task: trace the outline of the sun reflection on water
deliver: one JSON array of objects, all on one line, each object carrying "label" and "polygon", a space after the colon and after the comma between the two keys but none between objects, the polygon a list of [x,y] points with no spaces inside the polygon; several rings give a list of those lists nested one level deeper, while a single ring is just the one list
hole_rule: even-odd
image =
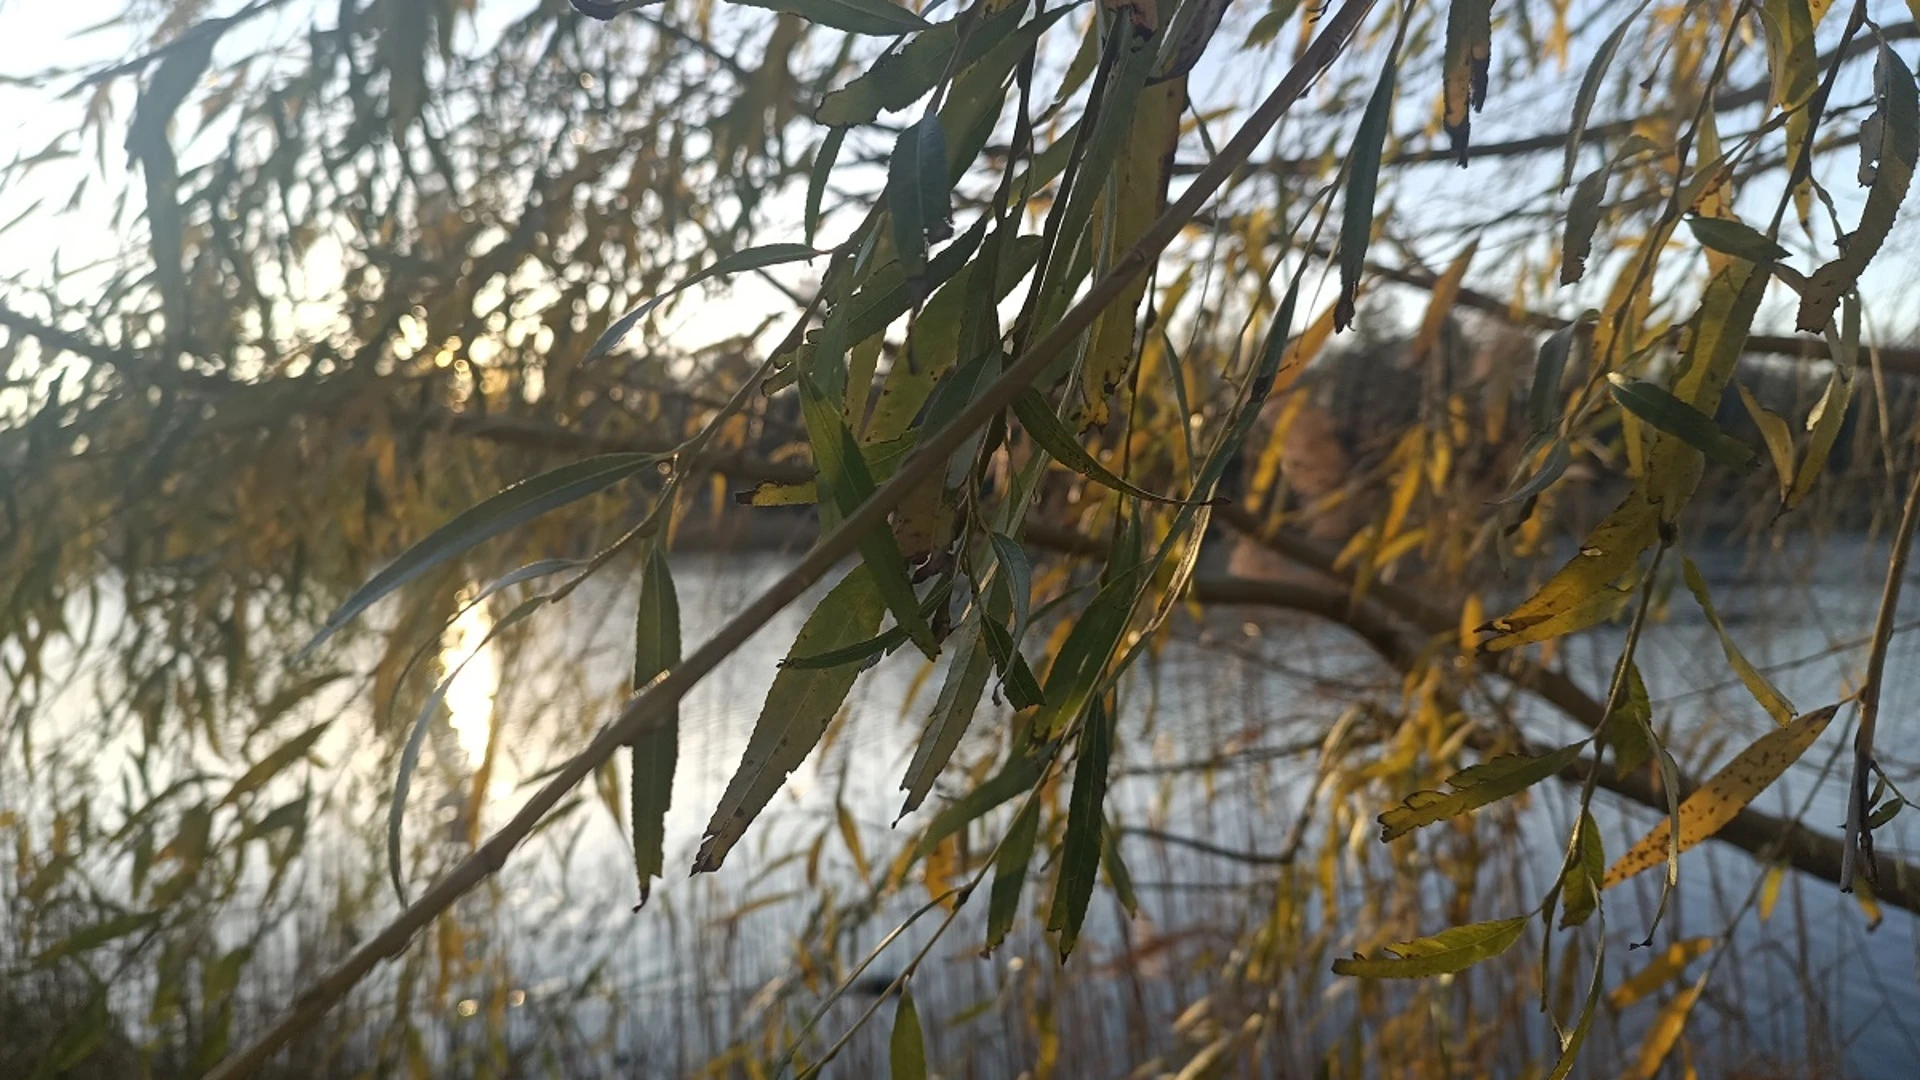
[{"label": "sun reflection on water", "polygon": [[[439,659],[443,675],[457,671],[444,699],[449,713],[449,722],[469,769],[479,768],[486,755],[493,727],[493,709],[501,678],[496,644],[486,640],[495,625],[487,602],[471,604],[450,624],[442,637]],[[469,603],[472,593],[463,590],[459,603]]]}]

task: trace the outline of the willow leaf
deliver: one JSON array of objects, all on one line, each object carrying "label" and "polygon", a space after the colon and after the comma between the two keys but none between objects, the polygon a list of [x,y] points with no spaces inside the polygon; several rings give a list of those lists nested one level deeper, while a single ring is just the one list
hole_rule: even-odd
[{"label": "willow leaf", "polygon": [[1452,0],[1448,13],[1443,81],[1443,124],[1458,164],[1464,168],[1468,162],[1470,135],[1470,111],[1479,111],[1484,107],[1491,54],[1491,0]]},{"label": "willow leaf", "polygon": [[1015,920],[1033,849],[1036,843],[1039,812],[1038,800],[1030,800],[1017,813],[995,856],[994,875],[990,890],[987,928],[984,951],[990,953],[1004,941]]},{"label": "willow leaf", "polygon": [[1605,76],[1628,30],[1647,5],[1648,0],[1641,0],[1629,14],[1604,39],[1589,63],[1577,92],[1569,126],[1560,186],[1563,190],[1572,180],[1579,149],[1584,140],[1587,122]]},{"label": "willow leaf", "polygon": [[[783,667],[775,676],[741,762],[708,823],[694,866],[696,872],[714,871],[789,775],[811,752],[850,691],[859,671],[851,667],[817,670]],[[869,570],[864,564],[848,573],[820,602],[801,629],[788,656],[814,655],[865,640],[876,633],[885,605]]]},{"label": "willow leaf", "polygon": [[1729,634],[1713,605],[1707,583],[1690,557],[1683,556],[1683,575],[1686,585],[1717,635],[1727,660],[1744,685],[1775,722],[1783,726],[1792,722],[1797,712],[1789,700],[1747,659]]},{"label": "willow leaf", "polygon": [[911,11],[885,0],[729,0],[729,2],[794,15],[816,24],[857,34],[889,36],[924,30],[931,25]]},{"label": "willow leaf", "polygon": [[1352,325],[1358,288],[1365,266],[1365,258],[1372,231],[1379,169],[1390,118],[1397,68],[1397,55],[1389,55],[1363,115],[1347,159],[1348,173],[1338,247],[1341,287],[1334,318],[1336,330],[1343,330]]},{"label": "willow leaf", "polygon": [[[1818,333],[1829,323],[1844,294],[1851,291],[1892,230],[1896,214],[1905,198],[1920,154],[1920,92],[1911,73],[1892,49],[1883,43],[1878,47],[1875,71],[1876,119],[1867,133],[1877,136],[1878,146],[1871,172],[1871,181],[1858,226],[1846,236],[1842,255],[1813,271],[1803,292],[1796,320],[1799,329]],[[1870,148],[1863,144],[1863,158]]]},{"label": "willow leaf", "polygon": [[793,262],[813,259],[822,253],[806,244],[776,243],[751,248],[723,257],[667,291],[640,304],[609,325],[589,348],[585,358],[591,360],[610,353],[640,321],[674,296],[696,284],[711,278]]},{"label": "willow leaf", "polygon": [[1525,930],[1528,915],[1451,928],[1429,937],[1385,946],[1389,956],[1369,958],[1358,955],[1333,961],[1333,971],[1338,974],[1367,978],[1422,978],[1459,972],[1473,965],[1501,954],[1513,945]]},{"label": "willow leaf", "polygon": [[910,989],[903,985],[896,1008],[895,1020],[890,1038],[889,1059],[892,1080],[925,1080],[928,1074],[923,1032]]},{"label": "willow leaf", "polygon": [[561,467],[511,486],[461,513],[409,549],[344,601],[295,659],[305,657],[339,629],[378,600],[430,570],[485,541],[636,474],[661,460],[662,454],[620,453],[593,457]]},{"label": "willow leaf", "polygon": [[[631,745],[630,810],[635,867],[641,905],[650,897],[651,880],[663,874],[665,826],[677,761],[680,709],[676,700],[661,721],[637,737]],[[643,565],[636,615],[632,689],[637,692],[680,663],[681,629],[677,595],[664,552],[657,544],[651,548]]]},{"label": "willow leaf", "polygon": [[1618,404],[1658,430],[1678,438],[1715,461],[1733,467],[1745,467],[1754,456],[1750,447],[1726,433],[1713,419],[1662,388],[1650,383],[1611,372],[1608,377],[1612,396]]},{"label": "willow leaf", "polygon": [[1381,841],[1390,841],[1415,829],[1465,813],[1516,794],[1554,775],[1577,760],[1583,743],[1576,743],[1542,755],[1513,754],[1497,756],[1455,774],[1448,781],[1451,792],[1426,790],[1413,793],[1402,804],[1381,813],[1377,819],[1382,827]]},{"label": "willow leaf", "polygon": [[1667,859],[1675,846],[1682,852],[1713,836],[1802,756],[1827,726],[1839,708],[1837,704],[1800,716],[1785,726],[1768,731],[1738,754],[1678,806],[1676,835],[1673,820],[1664,820],[1616,861],[1607,873],[1602,887],[1611,887]]},{"label": "willow leaf", "polygon": [[947,136],[938,114],[930,113],[898,135],[889,160],[886,191],[896,255],[916,296],[924,296],[926,285],[924,277],[928,244],[952,237],[950,190],[947,161]]},{"label": "willow leaf", "polygon": [[1062,963],[1069,957],[1076,943],[1091,897],[1102,855],[1104,823],[1104,802],[1112,744],[1112,722],[1103,706],[1097,699],[1089,709],[1081,730],[1072,791],[1069,801],[1067,826],[1060,856],[1060,868],[1047,927],[1058,933],[1058,946]]}]

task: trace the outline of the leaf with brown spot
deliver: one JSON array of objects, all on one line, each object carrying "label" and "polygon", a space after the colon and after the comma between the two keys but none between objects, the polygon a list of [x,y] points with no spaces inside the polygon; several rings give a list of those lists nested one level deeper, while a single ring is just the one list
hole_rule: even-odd
[{"label": "leaf with brown spot", "polygon": [[[1679,806],[1678,850],[1685,851],[1714,835],[1799,759],[1825,729],[1839,708],[1837,703],[1796,718],[1786,726],[1766,732],[1726,764]],[[1603,887],[1611,887],[1667,859],[1674,826],[1670,818],[1662,821],[1608,869]]]}]

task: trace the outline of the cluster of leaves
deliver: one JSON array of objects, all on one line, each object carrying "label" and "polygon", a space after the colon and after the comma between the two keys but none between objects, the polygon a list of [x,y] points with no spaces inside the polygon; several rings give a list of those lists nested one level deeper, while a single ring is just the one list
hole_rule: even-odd
[{"label": "cluster of leaves", "polygon": [[[391,702],[420,641],[446,622],[460,570],[510,540],[540,557],[480,591],[528,596],[495,624],[508,633],[626,555],[639,560],[634,699],[617,728],[632,757],[630,819],[641,902],[662,872],[680,693],[718,659],[684,641],[667,553],[716,474],[760,481],[740,498],[758,507],[813,506],[827,539],[860,562],[823,595],[789,650],[693,864],[713,872],[821,741],[865,668],[908,645],[946,668],[900,790],[924,825],[887,874],[893,888],[917,874],[955,909],[988,879],[988,946],[1013,929],[1037,852],[1054,871],[1046,925],[1063,960],[1075,949],[1101,869],[1132,904],[1105,798],[1128,683],[1185,598],[1229,473],[1252,459],[1252,503],[1272,492],[1280,433],[1263,449],[1249,439],[1328,338],[1362,319],[1361,293],[1409,216],[1389,203],[1411,98],[1435,101],[1447,159],[1476,167],[1471,115],[1497,100],[1497,33],[1529,41],[1536,31],[1484,1],[1273,6],[1246,36],[1259,47],[1296,19],[1302,43],[1290,72],[1226,115],[1237,133],[1218,147],[1191,82],[1222,34],[1224,4],[1193,0],[1049,6],[981,0],[938,20],[883,0],[764,0],[772,18],[701,8],[690,25],[632,4],[546,3],[463,49],[469,5],[376,0],[293,42],[261,36],[258,4],[220,19],[173,7],[138,60],[89,74],[87,124],[8,170],[23,179],[105,132],[117,92],[137,84],[127,146],[142,175],[146,250],[109,271],[41,283],[38,316],[7,302],[7,370],[34,361],[0,464],[38,479],[10,494],[0,565],[15,582],[0,628],[22,715],[36,705],[43,651],[70,632],[67,608],[110,567],[125,583],[125,705],[146,720],[124,839],[181,869],[40,955],[49,964],[152,929],[200,879],[195,853],[266,844],[279,873],[297,853],[309,802],[254,806],[312,751],[324,725],[247,755],[222,796],[204,774],[156,791],[148,755],[191,759],[224,715],[255,714],[255,735],[329,680],[254,661],[260,607],[286,638],[319,623],[303,661],[389,594],[410,599],[374,682]],[[1559,282],[1578,283],[1617,223],[1604,302],[1546,338],[1533,369],[1524,445],[1496,514],[1463,511],[1459,461],[1507,433],[1474,434],[1462,397],[1435,381],[1381,469],[1390,493],[1337,559],[1359,597],[1414,552],[1455,573],[1537,542],[1577,459],[1626,468],[1630,490],[1564,565],[1467,648],[1517,651],[1638,612],[1594,733],[1564,748],[1381,770],[1379,780],[1450,775],[1380,816],[1384,840],[1486,807],[1571,770],[1588,778],[1562,871],[1535,913],[1577,935],[1611,886],[1710,837],[1812,745],[1836,710],[1800,715],[1739,652],[1690,563],[1685,575],[1741,679],[1779,725],[1681,802],[1676,761],[1657,733],[1632,656],[1649,598],[1709,464],[1741,469],[1756,455],[1715,420],[1732,382],[1763,437],[1784,510],[1801,505],[1825,471],[1852,398],[1861,346],[1860,283],[1905,199],[1920,142],[1913,74],[1857,3],[1823,72],[1813,43],[1828,4],[1771,0],[1764,4],[1638,5],[1593,48],[1566,131],[1556,208]],[[1828,339],[1831,379],[1802,439],[1734,379],[1762,302],[1775,284],[1798,294],[1798,325]],[[656,323],[697,285],[750,277],[793,293],[799,311],[775,345],[763,326],[687,356]],[[1456,927],[1334,968],[1367,979],[1448,974],[1504,952],[1524,935],[1526,916]],[[1617,771],[1660,770],[1670,819],[1608,869],[1587,807],[1607,747]],[[1862,211],[1850,230],[1813,164],[1833,150],[1830,98],[1841,69],[1871,56],[1872,110],[1857,132]],[[1496,225],[1408,221],[1434,248],[1459,238],[1410,352],[1441,371],[1464,278]],[[453,674],[408,703],[385,819],[389,873],[403,898],[406,796]],[[924,806],[990,693],[1013,712],[997,768],[937,813]],[[1759,20],[1766,73],[1759,124],[1723,145],[1716,102]],[[1628,41],[1644,41],[1664,108],[1616,122],[1591,119]],[[1270,127],[1345,52],[1320,120],[1287,118],[1300,158],[1241,170]],[[1037,512],[1104,555],[1043,582],[1030,533]],[[1835,256],[1801,273],[1781,239],[1789,208],[1811,246],[1815,201],[1833,216]],[[1409,676],[1442,743],[1463,729],[1436,666]],[[1562,1035],[1555,1076],[1570,1070],[1604,985],[1598,952],[1585,1005]],[[902,999],[895,1065],[925,1068],[914,1010]],[[984,856],[961,864],[952,839],[1013,812]],[[1300,312],[1315,265],[1339,279],[1325,312]],[[1676,318],[1677,278],[1702,284],[1692,317]],[[1775,193],[1770,222],[1743,223],[1736,207]],[[1605,141],[1602,166],[1574,184],[1583,146]],[[771,593],[741,617],[765,619],[791,596]],[[597,768],[613,746],[598,738],[575,759]],[[1547,39],[1569,39],[1563,5]],[[159,817],[178,834],[155,852]]]}]

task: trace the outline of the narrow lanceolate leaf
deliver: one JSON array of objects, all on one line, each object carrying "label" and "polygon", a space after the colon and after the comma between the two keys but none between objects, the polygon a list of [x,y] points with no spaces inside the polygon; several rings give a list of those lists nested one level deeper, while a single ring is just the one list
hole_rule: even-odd
[{"label": "narrow lanceolate leaf", "polygon": [[994,552],[998,570],[1009,591],[1013,607],[1013,627],[1011,635],[1016,644],[1023,636],[1029,619],[1032,584],[1030,563],[1018,542],[1000,532],[989,532],[989,541]]},{"label": "narrow lanceolate leaf", "polygon": [[921,805],[941,771],[945,768],[972,719],[992,671],[990,655],[979,634],[969,630],[979,626],[980,613],[977,608],[956,636],[961,644],[955,649],[934,708],[901,784],[906,794],[901,813],[903,817]]},{"label": "narrow lanceolate leaf", "polygon": [[1834,366],[1826,390],[1807,417],[1809,437],[1805,453],[1796,470],[1786,498],[1786,507],[1792,509],[1802,502],[1825,472],[1831,452],[1845,419],[1851,396],[1853,378],[1857,369],[1861,323],[1860,304],[1856,296],[1844,300],[1839,326],[1829,326],[1826,334]]},{"label": "narrow lanceolate leaf", "polygon": [[1623,1009],[1643,999],[1679,977],[1689,963],[1712,950],[1714,938],[1702,936],[1677,941],[1670,945],[1642,969],[1613,989],[1608,996],[1608,1003],[1615,1010]]},{"label": "narrow lanceolate leaf", "polygon": [[1650,697],[1637,664],[1628,661],[1626,694],[1606,720],[1605,742],[1614,752],[1614,768],[1618,773],[1627,774],[1636,771],[1647,762],[1654,752],[1656,741],[1651,725],[1652,715]]},{"label": "narrow lanceolate leaf", "polygon": [[1771,262],[1786,258],[1789,253],[1785,248],[1744,223],[1736,220],[1692,215],[1687,218],[1687,223],[1694,236],[1703,246],[1725,254],[1757,263]]},{"label": "narrow lanceolate leaf", "polygon": [[1630,1080],[1652,1080],[1660,1073],[1661,1067],[1677,1042],[1694,1007],[1705,987],[1706,972],[1701,977],[1666,1002],[1648,1029],[1634,1064],[1624,1075]]},{"label": "narrow lanceolate leaf", "polygon": [[76,931],[35,955],[34,966],[44,968],[65,957],[81,954],[101,947],[113,941],[158,926],[165,913],[161,911],[123,913]]},{"label": "narrow lanceolate leaf", "polygon": [[610,324],[588,349],[585,359],[591,360],[610,353],[640,321],[674,296],[692,286],[708,279],[798,261],[809,260],[823,253],[806,244],[776,243],[747,249],[722,258],[665,292],[642,303]]},{"label": "narrow lanceolate leaf", "polygon": [[844,87],[826,94],[814,116],[822,124],[845,126],[873,123],[883,111],[903,110],[931,92],[949,67],[958,72],[983,57],[1017,28],[1028,6],[1011,3],[999,11],[983,16],[962,42],[961,17],[941,22],[919,33],[899,49],[887,53]]},{"label": "narrow lanceolate leaf", "polygon": [[[875,485],[862,452],[834,403],[806,376],[800,380],[802,409],[820,480],[832,493],[841,518],[850,515],[873,494]],[[930,660],[938,654],[939,646],[910,581],[905,558],[891,529],[877,526],[864,533],[859,544],[864,562],[896,622]]]},{"label": "narrow lanceolate leaf", "polygon": [[[1106,182],[1096,207],[1094,234],[1103,254],[1095,264],[1106,265],[1133,246],[1164,209],[1187,98],[1186,80],[1176,79],[1144,89],[1136,100],[1110,182]],[[1135,362],[1138,312],[1146,293],[1149,275],[1138,275],[1100,314],[1090,330],[1078,386],[1084,404],[1072,412],[1075,430],[1103,429],[1109,421],[1109,403]]]},{"label": "narrow lanceolate leaf", "polygon": [[1562,916],[1560,924],[1562,929],[1583,924],[1598,908],[1600,887],[1605,871],[1603,842],[1597,825],[1591,815],[1583,812],[1576,831],[1574,856],[1562,877]]},{"label": "narrow lanceolate leaf", "polygon": [[1341,291],[1335,307],[1335,328],[1342,331],[1353,324],[1358,286],[1364,270],[1366,253],[1372,230],[1379,169],[1390,118],[1397,67],[1397,56],[1390,55],[1362,117],[1347,163],[1349,170],[1345,195],[1338,258],[1341,280]]},{"label": "narrow lanceolate leaf", "polygon": [[[1570,446],[1565,438],[1544,439],[1549,443],[1547,451],[1531,474],[1522,474],[1526,479],[1517,478],[1509,491],[1496,501],[1496,506],[1522,502],[1541,494],[1563,475],[1570,462]],[[1532,463],[1533,451],[1522,454],[1522,468]]]},{"label": "narrow lanceolate leaf", "polygon": [[509,487],[463,512],[419,542],[347,598],[298,656],[304,657],[373,603],[433,568],[491,538],[634,475],[662,459],[660,454],[623,453],[598,456],[567,465]]},{"label": "narrow lanceolate leaf", "polygon": [[892,1080],[925,1080],[928,1072],[923,1034],[910,988],[903,985],[897,1005],[894,1024],[890,1039],[889,1058]]},{"label": "narrow lanceolate leaf", "polygon": [[1413,793],[1402,804],[1379,814],[1383,841],[1390,841],[1415,829],[1462,814],[1516,794],[1557,773],[1577,760],[1582,744],[1576,743],[1542,755],[1513,754],[1497,756],[1455,774],[1448,779],[1449,792],[1426,790]]},{"label": "narrow lanceolate leaf", "polygon": [[1609,868],[1603,884],[1607,888],[1666,860],[1673,845],[1683,852],[1717,833],[1804,754],[1839,710],[1836,704],[1799,717],[1785,726],[1767,732],[1740,753],[1679,805],[1677,837],[1671,820],[1664,820]]},{"label": "narrow lanceolate leaf", "polygon": [[1031,790],[1042,776],[1042,760],[1038,757],[1015,754],[996,774],[944,808],[930,821],[926,830],[916,843],[911,857],[916,860],[925,857],[948,838],[985,814],[1008,801]]},{"label": "narrow lanceolate leaf", "polygon": [[1745,467],[1754,457],[1750,447],[1726,433],[1713,419],[1654,384],[1616,373],[1609,373],[1610,391],[1616,402],[1658,430],[1674,436],[1703,453],[1712,460],[1733,467]]},{"label": "narrow lanceolate leaf", "polygon": [[809,179],[804,212],[804,227],[806,240],[810,246],[814,239],[820,222],[826,188],[846,134],[845,127],[834,127],[829,129],[815,153],[809,173]]},{"label": "narrow lanceolate leaf", "polygon": [[1633,22],[1647,6],[1648,0],[1641,1],[1609,34],[1594,53],[1577,92],[1569,128],[1560,187],[1564,189],[1572,180],[1580,146],[1584,139],[1586,124],[1608,69]]},{"label": "narrow lanceolate leaf", "polygon": [[1182,505],[1186,501],[1148,491],[1121,478],[1110,471],[1082,447],[1077,439],[1038,392],[1030,389],[1015,400],[1014,413],[1029,436],[1060,464],[1099,484],[1148,501]]},{"label": "narrow lanceolate leaf", "polygon": [[1388,956],[1369,958],[1358,955],[1333,961],[1333,971],[1338,974],[1367,978],[1421,978],[1458,972],[1480,962],[1498,956],[1512,946],[1524,931],[1529,916],[1511,918],[1454,927],[1429,937],[1385,946]]},{"label": "narrow lanceolate leaf", "polygon": [[1785,418],[1758,402],[1743,383],[1735,383],[1743,404],[1761,434],[1778,478],[1781,497],[1783,504],[1791,491],[1795,470],[1795,451],[1790,428]]},{"label": "narrow lanceolate leaf", "polygon": [[1864,143],[1864,135],[1874,135],[1878,144],[1872,167],[1861,170],[1872,175],[1859,226],[1845,238],[1842,255],[1815,270],[1803,291],[1797,317],[1798,329],[1817,333],[1828,325],[1844,293],[1850,292],[1891,231],[1896,214],[1907,194],[1920,152],[1920,92],[1911,73],[1892,49],[1881,43],[1875,69],[1876,114],[1863,128],[1863,160],[1871,148]]},{"label": "narrow lanceolate leaf", "polygon": [[1604,984],[1606,965],[1606,940],[1603,920],[1599,941],[1599,949],[1580,1016],[1573,1030],[1563,1036],[1560,1056],[1545,1080],[1565,1080],[1572,1072],[1578,1060],[1579,1052],[1590,1032]]},{"label": "narrow lanceolate leaf", "polygon": [[930,24],[914,13],[887,0],[729,0],[735,3],[794,15],[816,24],[857,34],[890,36],[927,29]]},{"label": "narrow lanceolate leaf", "polygon": [[1059,735],[1087,705],[1128,624],[1140,586],[1141,570],[1137,566],[1121,573],[1103,587],[1085,609],[1056,654],[1047,676],[1044,692],[1045,702],[1033,718],[1036,737],[1049,738]]},{"label": "narrow lanceolate leaf", "polygon": [[526,618],[548,602],[548,596],[542,595],[525,600],[497,622],[480,641],[440,682],[424,704],[411,729],[398,766],[388,814],[388,866],[392,883],[403,907],[409,902],[402,867],[404,815],[412,776],[416,769],[431,723],[438,715],[453,684],[468,663],[483,652],[497,635]]},{"label": "narrow lanceolate leaf", "polygon": [[1575,284],[1583,278],[1592,249],[1593,237],[1603,215],[1605,195],[1613,166],[1612,159],[1581,179],[1569,201],[1562,236],[1560,285]]},{"label": "narrow lanceolate leaf", "polygon": [[[631,745],[630,809],[636,877],[642,906],[650,896],[651,880],[663,874],[665,825],[677,760],[679,704],[675,701],[661,721],[637,737]],[[675,588],[664,552],[656,544],[649,552],[642,571],[636,619],[632,688],[637,693],[679,663],[681,654],[680,615]]]},{"label": "narrow lanceolate leaf", "polygon": [[1064,963],[1073,950],[1090,901],[1102,856],[1104,821],[1103,809],[1112,742],[1112,719],[1098,700],[1094,701],[1082,726],[1072,792],[1069,801],[1067,827],[1060,856],[1060,868],[1047,927],[1057,932],[1060,957]]},{"label": "narrow lanceolate leaf", "polygon": [[1683,556],[1683,574],[1686,585],[1719,638],[1725,656],[1743,684],[1777,724],[1786,725],[1793,721],[1797,711],[1779,690],[1747,659],[1729,634],[1713,605],[1706,581],[1690,557]]},{"label": "narrow lanceolate leaf", "polygon": [[243,797],[262,788],[284,769],[307,755],[332,722],[330,718],[293,737],[257,762],[235,781],[221,801],[221,806],[232,805]]},{"label": "narrow lanceolate leaf", "polygon": [[1452,0],[1448,14],[1444,77],[1444,110],[1443,123],[1458,165],[1467,166],[1469,151],[1470,111],[1478,112],[1484,107],[1491,51],[1491,0]]},{"label": "narrow lanceolate leaf", "polygon": [[[714,871],[792,771],[810,754],[850,691],[859,671],[851,667],[816,670],[783,667],[776,675],[741,762],[709,822],[693,868],[698,872]],[[867,566],[856,567],[822,599],[801,629],[789,656],[813,655],[873,637],[886,606]]]},{"label": "narrow lanceolate leaf", "polygon": [[1538,432],[1556,428],[1561,414],[1560,387],[1573,347],[1584,331],[1592,328],[1598,312],[1588,311],[1578,320],[1554,332],[1541,344],[1529,397],[1529,414],[1533,430]]},{"label": "narrow lanceolate leaf", "polygon": [[885,191],[893,224],[893,237],[897,257],[916,295],[924,295],[928,243],[944,240],[952,235],[950,192],[946,153],[946,134],[937,113],[929,113],[897,136],[889,162]]},{"label": "narrow lanceolate leaf", "polygon": [[987,929],[984,952],[990,953],[1004,941],[1018,913],[1019,903],[1037,835],[1039,800],[1029,800],[1016,815],[995,857],[993,879],[990,890]]}]

